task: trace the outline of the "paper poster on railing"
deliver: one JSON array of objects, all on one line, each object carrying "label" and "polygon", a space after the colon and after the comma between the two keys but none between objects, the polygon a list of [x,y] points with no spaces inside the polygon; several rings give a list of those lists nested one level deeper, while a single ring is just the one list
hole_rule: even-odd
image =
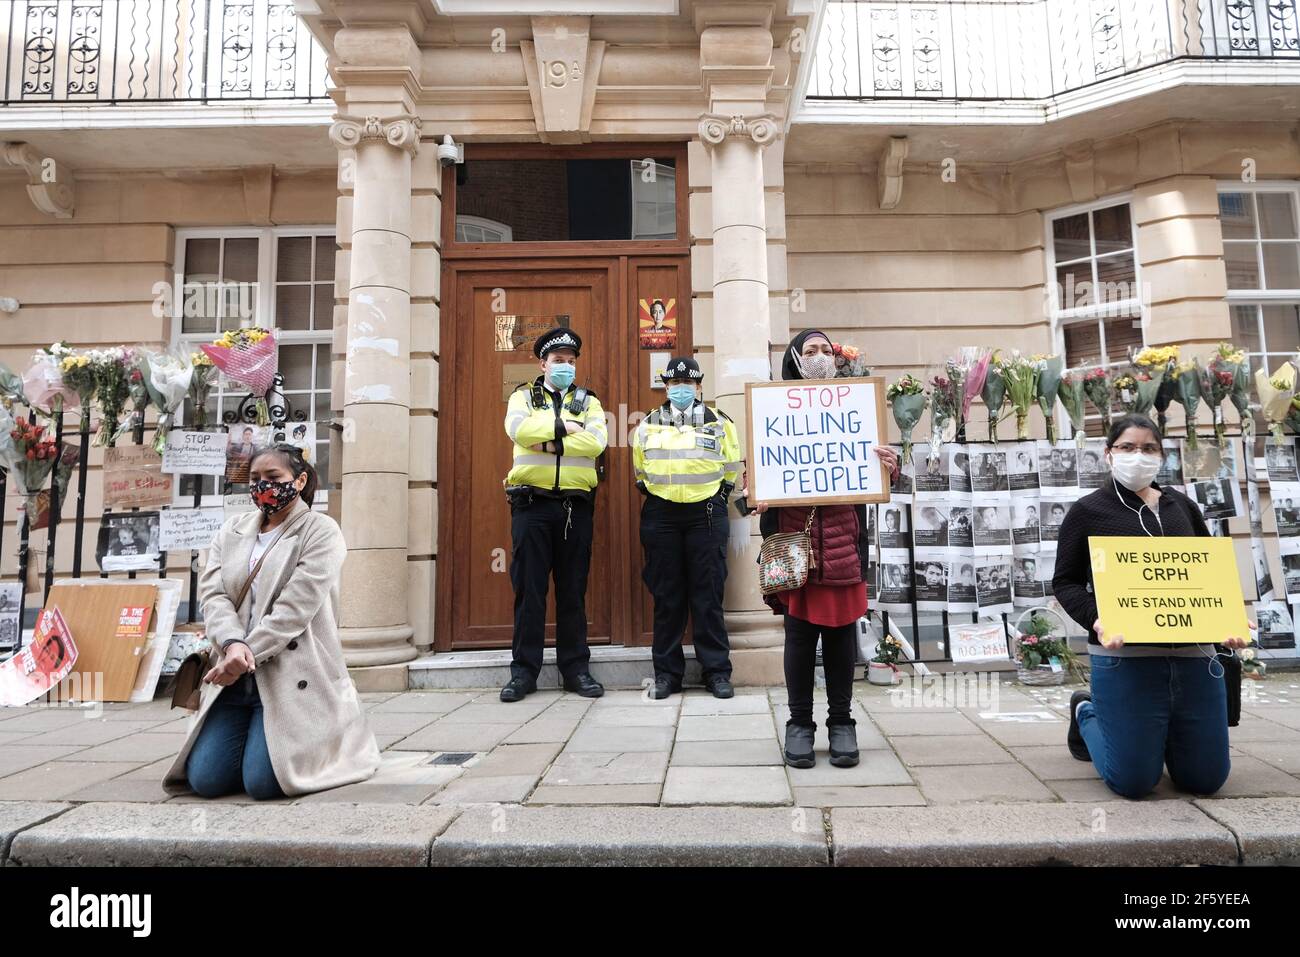
[{"label": "paper poster on railing", "polygon": [[1037,492],[1039,484],[1036,443],[1027,441],[1007,446],[1007,455],[1009,486],[1012,492],[1025,492],[1031,490]]},{"label": "paper poster on railing", "polygon": [[[916,463],[915,456],[912,461],[900,465],[899,473],[892,479],[890,487],[890,502],[898,504],[911,504],[913,499],[913,492],[915,477]],[[899,455],[899,461],[902,463],[901,446],[892,446]]]},{"label": "paper poster on railing", "polygon": [[914,570],[915,593],[917,606],[919,610],[940,611],[949,605],[949,569],[946,552],[941,549],[917,549],[915,553]]},{"label": "paper poster on railing", "polygon": [[1271,601],[1275,596],[1275,588],[1268,562],[1264,542],[1258,538],[1253,538],[1251,544],[1255,581],[1259,601]]},{"label": "paper poster on railing", "polygon": [[1110,472],[1104,455],[1105,441],[1101,439],[1087,439],[1078,459],[1078,480],[1081,491],[1089,491],[1109,486],[1111,481]]},{"label": "paper poster on railing", "polygon": [[891,550],[882,549],[877,573],[876,588],[877,608],[882,611],[909,614],[914,599],[912,585],[912,568],[907,551]]},{"label": "paper poster on railing", "polygon": [[936,502],[915,507],[915,519],[914,542],[917,547],[947,547],[949,543],[949,507],[944,503]]},{"label": "paper poster on railing", "polygon": [[1280,444],[1269,434],[1265,440],[1265,464],[1270,483],[1288,482],[1293,483],[1300,482],[1300,471],[1297,467],[1295,440],[1294,436],[1286,436]]},{"label": "paper poster on railing", "polygon": [[1294,649],[1296,645],[1295,627],[1291,610],[1285,603],[1277,602],[1257,604],[1255,611],[1259,628],[1258,633],[1258,643],[1260,648],[1269,650],[1282,649]]},{"label": "paper poster on railing", "polygon": [[1042,497],[1072,501],[1076,498],[1079,485],[1077,462],[1077,448],[1072,444],[1058,443],[1054,445],[1044,440],[1038,440],[1037,445],[1039,472],[1039,479]]},{"label": "paper poster on railing", "polygon": [[1012,574],[1011,560],[1009,556],[988,556],[977,558],[975,571],[978,608],[981,613],[996,614],[1013,611],[1011,578]]},{"label": "paper poster on railing", "polygon": [[225,515],[222,507],[211,507],[162,510],[160,514],[160,547],[164,550],[182,549],[186,550],[207,549],[224,522]]},{"label": "paper poster on railing", "polygon": [[970,453],[967,446],[953,443],[945,445],[949,489],[951,500],[955,502],[961,498],[969,498],[973,488],[971,472]]},{"label": "paper poster on railing", "polygon": [[1015,561],[1013,586],[1014,594],[1014,604],[1019,607],[1028,607],[1044,604],[1053,594],[1051,582],[1053,576],[1056,556],[1053,551],[1042,551],[1034,555],[1021,558],[1017,557]]},{"label": "paper poster on railing", "polygon": [[977,609],[977,597],[974,556],[970,554],[950,555],[949,568],[949,578],[947,594],[947,610],[951,613],[971,612]]},{"label": "paper poster on railing", "polygon": [[977,502],[1011,502],[1007,455],[1007,451],[1002,447],[990,445],[969,445],[972,490]]},{"label": "paper poster on railing", "polygon": [[1207,522],[1214,522],[1238,516],[1242,512],[1240,488],[1234,479],[1223,478],[1196,481],[1189,486],[1188,493],[1198,505]]},{"label": "paper poster on railing", "polygon": [[1036,497],[1029,497],[1021,493],[1022,497],[1017,497],[1012,504],[1011,518],[1014,552],[1020,554],[1037,550],[1040,543],[1040,526],[1039,503]]},{"label": "paper poster on railing", "polygon": [[895,505],[891,503],[880,506],[880,517],[879,538],[881,547],[888,549],[906,549],[911,532],[909,525],[909,515],[910,509],[904,505]]},{"label": "paper poster on railing", "polygon": [[1165,439],[1163,443],[1164,452],[1161,467],[1156,476],[1155,482],[1163,487],[1170,487],[1181,488],[1184,484],[1184,478],[1183,461],[1180,440]]},{"label": "paper poster on railing", "polygon": [[1051,543],[1054,548],[1059,536],[1059,530],[1073,501],[1054,501],[1042,501],[1040,505],[1040,539],[1043,544]]},{"label": "paper poster on railing", "polygon": [[936,471],[930,471],[928,463],[930,448],[929,443],[916,443],[913,448],[913,454],[915,466],[915,501],[919,503],[925,501],[946,500],[949,492],[947,458],[941,451]]},{"label": "paper poster on railing", "polygon": [[973,508],[968,504],[952,504],[948,509],[949,524],[948,529],[948,544],[951,549],[972,550],[974,545],[973,530]]},{"label": "paper poster on railing", "polygon": [[978,500],[974,510],[974,521],[973,544],[977,554],[1004,554],[1008,555],[1012,554],[1011,509],[1009,504],[982,504]]}]

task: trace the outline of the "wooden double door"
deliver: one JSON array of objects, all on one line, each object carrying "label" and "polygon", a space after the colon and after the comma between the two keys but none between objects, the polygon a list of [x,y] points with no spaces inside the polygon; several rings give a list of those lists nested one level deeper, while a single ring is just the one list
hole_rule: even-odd
[{"label": "wooden double door", "polygon": [[[439,505],[435,649],[441,651],[510,647],[513,628],[513,593],[509,572],[511,547],[510,514],[502,483],[511,465],[512,445],[503,428],[506,402],[515,384],[532,380],[541,372],[531,350],[536,334],[555,325],[567,324],[583,338],[576,381],[594,390],[605,409],[609,435],[604,478],[596,495],[594,539],[586,604],[590,644],[649,645],[652,631],[651,602],[641,579],[642,558],[638,527],[641,498],[634,485],[630,440],[640,416],[665,400],[665,390],[652,388],[652,368],[664,355],[691,351],[689,260],[685,256],[623,256],[483,260],[444,263],[443,281],[437,481]],[[665,349],[665,338],[640,335],[644,317],[657,299],[676,325],[675,345]],[[554,643],[554,582],[547,606],[547,643]]]}]

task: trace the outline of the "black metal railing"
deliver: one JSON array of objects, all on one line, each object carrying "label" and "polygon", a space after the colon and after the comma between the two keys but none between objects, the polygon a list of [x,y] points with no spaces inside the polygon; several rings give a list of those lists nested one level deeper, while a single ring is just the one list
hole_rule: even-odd
[{"label": "black metal railing", "polygon": [[818,37],[808,99],[1042,99],[1181,59],[1300,59],[1300,28],[1296,0],[953,0],[940,3],[932,0],[830,0]]},{"label": "black metal railing", "polygon": [[325,98],[327,77],[325,54],[295,13],[292,0],[0,0],[0,65],[3,69],[2,104],[244,101]]}]

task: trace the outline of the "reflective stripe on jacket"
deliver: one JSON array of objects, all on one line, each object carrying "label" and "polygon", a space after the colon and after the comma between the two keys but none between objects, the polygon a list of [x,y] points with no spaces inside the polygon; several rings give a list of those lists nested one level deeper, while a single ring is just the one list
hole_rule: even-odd
[{"label": "reflective stripe on jacket", "polygon": [[[535,383],[518,387],[509,398],[504,424],[506,433],[513,442],[513,463],[506,480],[508,485],[526,485],[553,491],[592,491],[597,484],[596,460],[608,445],[607,428],[603,407],[594,394],[589,392],[586,406],[582,413],[574,413],[567,407],[578,387],[572,384],[561,399],[553,392],[541,385],[541,393],[548,406],[536,409],[532,401]],[[563,421],[577,422],[583,427],[580,431],[568,434]],[[541,448],[547,443],[552,443],[550,452]]]},{"label": "reflective stripe on jacket", "polygon": [[[740,448],[734,422],[697,401],[681,418],[682,425],[674,424],[674,411],[668,403],[651,412],[642,420],[633,436],[633,461],[636,480],[651,494],[669,501],[684,503],[702,502],[717,494],[722,481],[734,486],[740,469]],[[702,413],[698,417],[693,414],[697,409]]]}]

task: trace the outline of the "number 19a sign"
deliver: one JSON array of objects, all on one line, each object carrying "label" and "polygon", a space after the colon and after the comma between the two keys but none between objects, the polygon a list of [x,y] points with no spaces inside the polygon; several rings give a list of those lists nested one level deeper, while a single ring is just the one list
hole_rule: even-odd
[{"label": "number 19a sign", "polygon": [[886,441],[884,378],[865,377],[746,384],[748,438],[747,469],[750,502],[779,506],[788,505],[877,503],[890,500],[888,472],[873,449]]}]

